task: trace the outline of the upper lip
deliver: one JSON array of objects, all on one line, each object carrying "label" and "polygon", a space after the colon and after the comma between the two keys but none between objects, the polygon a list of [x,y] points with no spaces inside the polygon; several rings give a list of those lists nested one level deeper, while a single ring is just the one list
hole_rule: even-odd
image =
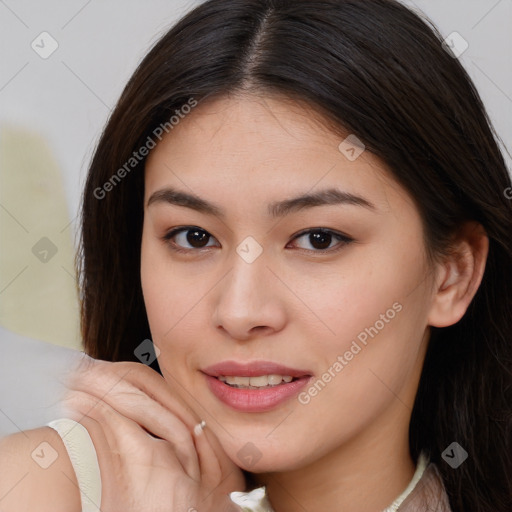
[{"label": "upper lip", "polygon": [[277,375],[297,377],[311,376],[311,372],[307,370],[297,369],[293,369],[280,364],[266,361],[236,362],[237,361],[224,361],[203,369],[202,372],[212,377],[227,376],[234,376],[249,377],[267,375]]}]

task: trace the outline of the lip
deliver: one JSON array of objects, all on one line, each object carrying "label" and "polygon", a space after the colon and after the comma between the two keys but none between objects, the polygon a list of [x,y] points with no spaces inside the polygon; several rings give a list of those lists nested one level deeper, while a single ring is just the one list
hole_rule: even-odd
[{"label": "lip", "polygon": [[[270,411],[298,394],[302,388],[306,386],[312,376],[311,371],[294,369],[278,364],[262,361],[258,361],[247,363],[239,363],[232,361],[227,361],[206,368],[202,370],[210,390],[222,403],[239,412],[250,412],[254,413]],[[261,389],[242,389],[232,387],[218,379],[219,376],[236,376],[249,377],[271,374],[286,375],[294,377],[294,381],[269,388]]]},{"label": "lip", "polygon": [[249,377],[274,374],[286,376],[291,376],[297,378],[307,376],[311,376],[312,372],[308,370],[295,369],[287,367],[283,365],[266,361],[254,361],[246,363],[241,363],[233,361],[226,361],[210,366],[202,370],[202,372],[212,377],[225,376],[236,376]]}]

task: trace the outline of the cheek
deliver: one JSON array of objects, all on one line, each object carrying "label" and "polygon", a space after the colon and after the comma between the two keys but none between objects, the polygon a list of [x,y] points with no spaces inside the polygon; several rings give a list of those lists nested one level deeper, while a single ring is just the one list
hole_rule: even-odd
[{"label": "cheek", "polygon": [[[314,305],[314,310],[322,322],[304,326],[308,338],[317,340],[316,347],[309,349],[321,363],[318,369],[323,398],[315,400],[318,405],[333,403],[340,404],[339,413],[351,416],[377,410],[389,397],[391,389],[400,389],[415,370],[426,325],[426,312],[428,308],[428,291],[426,287],[426,266],[421,264],[423,256],[418,244],[418,250],[401,253],[388,251],[345,265],[349,272],[341,269],[337,277],[329,281],[320,276],[316,287],[304,286],[296,293],[304,293],[304,301]],[[366,403],[365,412],[359,405]],[[315,397],[319,391],[311,390]]]},{"label": "cheek", "polygon": [[177,315],[184,302],[178,300],[179,290],[183,290],[179,275],[173,275],[172,270],[163,254],[162,247],[145,230],[142,237],[141,258],[141,283],[147,315],[154,342],[158,342],[172,329]]},{"label": "cheek", "polygon": [[150,236],[143,233],[141,252],[141,282],[147,316],[152,336],[152,340],[161,352],[159,358],[166,367],[171,367],[175,362],[180,369],[184,368],[180,355],[186,356],[194,351],[194,342],[199,338],[196,331],[205,329],[204,313],[200,314],[201,300],[205,295],[208,289],[208,282],[196,273],[172,261],[164,246],[157,240]]},{"label": "cheek", "polygon": [[[294,293],[302,302],[297,306],[308,315],[304,316],[305,330],[316,333],[315,339],[321,339],[325,349],[330,353],[348,350],[352,341],[358,337],[363,341],[370,336],[368,329],[374,334],[377,329],[379,339],[388,333],[396,335],[404,326],[403,317],[414,312],[420,312],[425,302],[424,285],[426,268],[420,263],[423,257],[420,244],[417,250],[402,251],[379,245],[378,251],[354,251],[337,266],[302,269],[301,275],[287,275],[288,282],[294,282]],[[409,311],[405,316],[402,310]]]}]

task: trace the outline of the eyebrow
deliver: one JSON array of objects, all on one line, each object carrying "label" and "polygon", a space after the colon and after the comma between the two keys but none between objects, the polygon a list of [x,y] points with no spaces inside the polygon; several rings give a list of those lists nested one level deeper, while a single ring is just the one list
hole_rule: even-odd
[{"label": "eyebrow", "polygon": [[[331,188],[311,193],[307,193],[291,199],[270,203],[268,206],[268,214],[275,218],[285,216],[303,209],[317,206],[340,205],[350,205],[363,207],[370,210],[376,210],[376,206],[363,197],[344,191],[339,190],[335,188]],[[199,212],[224,218],[225,214],[222,208],[191,193],[187,193],[173,188],[165,188],[154,192],[148,200],[147,206],[157,203],[171,204],[185,207],[193,209]]]}]

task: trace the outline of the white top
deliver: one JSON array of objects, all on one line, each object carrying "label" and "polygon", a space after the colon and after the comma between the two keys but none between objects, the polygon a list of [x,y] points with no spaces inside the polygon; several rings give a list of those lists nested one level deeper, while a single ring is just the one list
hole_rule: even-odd
[{"label": "white top", "polygon": [[[47,424],[59,433],[67,450],[78,481],[82,503],[82,512],[99,512],[101,504],[101,479],[100,470],[94,445],[87,430],[81,424],[69,419],[60,419]],[[231,500],[242,508],[243,512],[274,512],[265,493],[265,487],[260,487],[249,492],[234,492],[230,493]],[[406,489],[383,512],[396,512],[398,508],[413,490],[425,471],[428,461],[424,454],[421,454],[413,477]]]},{"label": "white top", "polygon": [[400,496],[394,500],[392,504],[388,507],[381,512],[396,512],[398,508],[403,502],[411,493],[422,476],[428,464],[428,461],[425,455],[422,452],[419,457],[417,467],[412,479],[409,484]]},{"label": "white top", "polygon": [[[265,487],[260,487],[248,493],[242,492],[234,492],[230,494],[231,500],[242,508],[243,512],[274,512],[265,494]],[[401,495],[394,500],[392,504],[381,512],[396,512],[398,508],[413,490],[418,482],[421,478],[428,464],[428,460],[422,452],[419,458],[416,470],[411,481]]]}]

